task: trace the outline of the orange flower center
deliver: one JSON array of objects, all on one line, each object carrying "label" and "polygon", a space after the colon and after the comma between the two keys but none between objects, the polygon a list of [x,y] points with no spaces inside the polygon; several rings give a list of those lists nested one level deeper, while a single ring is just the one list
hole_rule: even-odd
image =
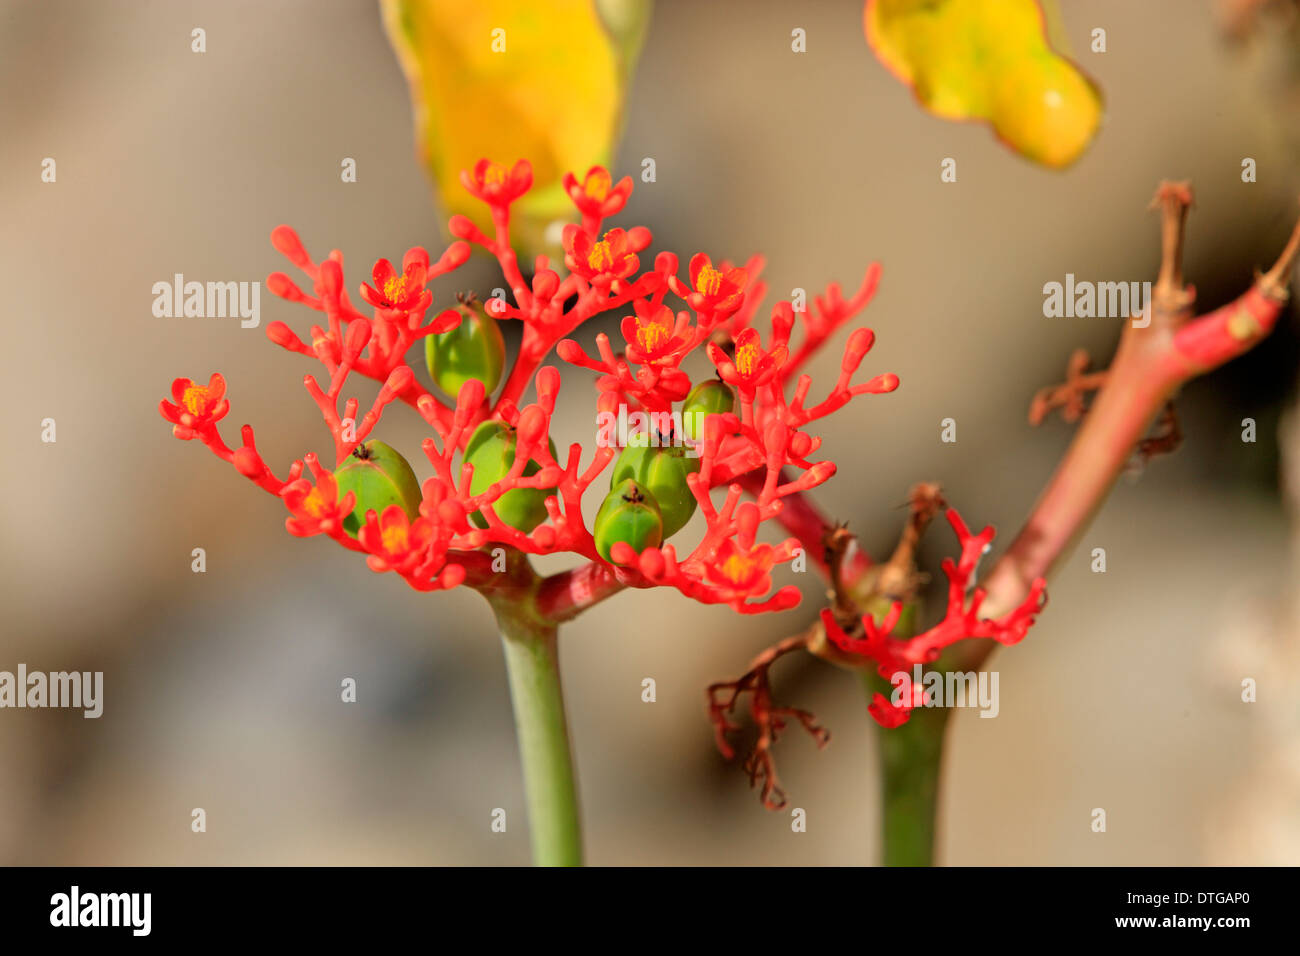
[{"label": "orange flower center", "polygon": [[507,172],[504,166],[498,163],[489,163],[485,169],[483,175],[484,184],[490,186],[499,186],[505,183],[507,176]]},{"label": "orange flower center", "polygon": [[405,523],[395,523],[383,529],[381,533],[382,547],[390,554],[397,554],[407,549],[409,545],[409,525]]},{"label": "orange flower center", "polygon": [[759,364],[763,355],[762,349],[756,344],[751,342],[738,347],[735,357],[735,364],[738,371],[744,376],[753,375]]},{"label": "orange flower center", "polygon": [[722,273],[711,266],[705,264],[698,274],[696,284],[696,291],[703,295],[710,296],[716,295],[720,292],[723,279]]},{"label": "orange flower center", "polygon": [[612,182],[610,174],[602,169],[589,174],[585,180],[583,186],[584,192],[587,197],[598,202],[603,201],[607,198]]},{"label": "orange flower center", "polygon": [[383,292],[385,299],[389,302],[396,302],[401,300],[406,294],[406,278],[404,274],[391,276],[384,281]]},{"label": "orange flower center", "polygon": [[638,319],[638,326],[636,336],[638,344],[642,351],[649,353],[657,349],[668,337],[670,330],[666,324],[656,321],[649,321]]},{"label": "orange flower center", "polygon": [[325,496],[319,487],[315,487],[302,501],[302,510],[309,516],[315,518],[322,518],[328,513],[331,502],[327,501]]},{"label": "orange flower center", "polygon": [[595,271],[604,271],[614,268],[614,256],[609,241],[601,240],[594,244],[588,257],[588,267]]},{"label": "orange flower center", "polygon": [[190,414],[197,417],[202,416],[209,410],[211,398],[209,388],[205,386],[192,385],[184,390],[182,397],[182,403]]}]

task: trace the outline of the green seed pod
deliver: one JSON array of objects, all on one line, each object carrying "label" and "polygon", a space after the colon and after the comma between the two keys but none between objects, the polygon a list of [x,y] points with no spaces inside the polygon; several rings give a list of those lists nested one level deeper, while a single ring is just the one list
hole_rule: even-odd
[{"label": "green seed pod", "polygon": [[384,442],[372,440],[358,446],[348,458],[334,473],[340,499],[349,491],[355,494],[355,508],[343,522],[344,530],[354,538],[365,523],[367,511],[373,510],[380,514],[388,507],[395,504],[401,506],[409,520],[418,518],[422,494],[419,483],[410,465],[402,455]]},{"label": "green seed pod", "polygon": [[[517,438],[513,428],[499,420],[481,422],[467,444],[463,460],[474,467],[470,491],[472,495],[482,494],[493,484],[504,478],[513,466],[516,455]],[[493,510],[504,523],[528,534],[547,518],[545,501],[556,489],[513,488],[492,503]],[[535,459],[525,465],[524,476],[532,476],[541,470],[541,466]],[[475,511],[470,517],[479,528],[488,528],[488,522],[481,512]],[[556,450],[553,440],[549,444],[551,455],[555,456]]]},{"label": "green seed pod", "polygon": [[688,449],[682,446],[657,447],[643,446],[628,446],[621,454],[615,464],[611,479],[611,489],[630,479],[634,480],[650,493],[658,505],[662,518],[662,537],[666,539],[685,526],[696,510],[697,502],[686,481],[688,475],[698,472],[701,463],[698,457],[687,454]]},{"label": "green seed pod", "polygon": [[630,477],[609,492],[598,512],[594,524],[594,536],[598,553],[606,560],[610,560],[613,546],[620,541],[627,543],[638,553],[647,547],[658,546],[663,540],[663,522],[658,504],[652,494]]},{"label": "green seed pod", "polygon": [[427,336],[425,340],[427,365],[433,381],[443,392],[452,397],[457,396],[462,385],[471,378],[481,381],[487,394],[491,394],[501,380],[504,366],[505,348],[502,334],[496,320],[485,313],[476,300],[469,298],[458,307],[464,318],[458,327],[448,332]]},{"label": "green seed pod", "polygon": [[683,406],[683,427],[691,439],[698,441],[703,437],[703,427],[707,414],[728,413],[734,409],[735,401],[734,394],[730,386],[716,379],[711,379],[697,384],[688,395]]}]

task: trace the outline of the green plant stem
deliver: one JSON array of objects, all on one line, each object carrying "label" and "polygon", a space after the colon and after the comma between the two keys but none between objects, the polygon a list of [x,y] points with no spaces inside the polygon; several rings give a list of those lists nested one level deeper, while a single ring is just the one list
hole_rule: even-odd
[{"label": "green plant stem", "polygon": [[[892,729],[877,727],[878,764],[880,777],[882,861],[885,866],[933,866],[944,739],[949,712],[947,708],[915,708],[907,723]],[[892,687],[874,674],[866,674],[863,679],[869,699],[874,692],[891,693]]]},{"label": "green plant stem", "polygon": [[549,866],[577,866],[582,864],[582,843],[576,782],[562,695],[557,649],[557,628],[551,624],[528,621],[498,613],[521,757],[534,864]]}]

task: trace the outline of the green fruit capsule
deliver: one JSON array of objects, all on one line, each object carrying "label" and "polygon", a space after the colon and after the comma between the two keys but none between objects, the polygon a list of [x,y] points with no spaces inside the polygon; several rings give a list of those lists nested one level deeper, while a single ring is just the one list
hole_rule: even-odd
[{"label": "green fruit capsule", "polygon": [[[490,420],[480,424],[472,435],[466,447],[463,460],[474,467],[470,491],[471,495],[479,495],[508,474],[515,461],[517,440],[514,429],[501,420]],[[545,501],[556,489],[513,488],[502,495],[492,505],[494,512],[504,523],[528,534],[547,518]],[[481,512],[475,510],[470,517],[479,528],[488,528],[488,522]],[[524,476],[532,476],[541,470],[541,466],[535,459],[525,465]],[[556,451],[553,440],[548,443],[553,458]]]},{"label": "green fruit capsule", "polygon": [[388,507],[395,504],[401,506],[409,520],[418,518],[422,495],[419,483],[410,465],[402,455],[384,442],[371,440],[356,447],[348,458],[334,473],[340,499],[348,492],[355,494],[355,508],[343,522],[344,530],[354,538],[365,523],[367,511],[373,510],[380,514]]},{"label": "green fruit capsule", "polygon": [[630,477],[611,490],[598,511],[594,525],[594,536],[598,553],[606,560],[610,560],[613,545],[622,540],[639,553],[648,547],[656,547],[663,541],[663,521],[658,503],[650,492]]},{"label": "green fruit capsule", "polygon": [[463,317],[461,324],[449,332],[426,336],[426,362],[433,381],[446,394],[453,397],[457,396],[462,385],[471,378],[481,381],[487,394],[491,394],[501,380],[504,365],[505,349],[503,337],[497,322],[471,297],[458,307]]},{"label": "green fruit capsule", "polygon": [[688,395],[683,406],[683,428],[691,439],[698,441],[703,437],[705,417],[710,414],[729,413],[734,409],[735,399],[731,387],[715,378],[697,384]]},{"label": "green fruit capsule", "polygon": [[611,480],[611,489],[631,479],[648,491],[657,503],[662,519],[662,537],[666,539],[685,526],[696,510],[697,502],[687,483],[687,476],[700,470],[700,459],[687,453],[689,449],[682,446],[655,447],[628,445],[616,461]]}]

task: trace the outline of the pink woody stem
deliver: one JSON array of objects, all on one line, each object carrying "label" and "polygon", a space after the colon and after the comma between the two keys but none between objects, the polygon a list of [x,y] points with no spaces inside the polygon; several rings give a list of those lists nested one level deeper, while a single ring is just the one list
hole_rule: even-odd
[{"label": "pink woody stem", "polygon": [[[1184,288],[1181,268],[1184,221],[1192,196],[1186,184],[1162,184],[1156,200],[1162,210],[1163,261],[1153,295],[1149,325],[1127,323],[1116,356],[1106,380],[1068,450],[1018,536],[981,584],[988,590],[984,616],[1000,615],[1023,600],[1034,578],[1047,576],[1062,560],[1098,510],[1153,421],[1180,386],[1250,349],[1270,332],[1286,300],[1290,274],[1300,253],[1300,224],[1296,228],[1276,264],[1237,300],[1202,317],[1191,318],[1191,292]],[[965,665],[980,663],[993,648],[971,643]]]},{"label": "pink woody stem", "polygon": [[1047,577],[1091,520],[1131,458],[1135,448],[1179,383],[1161,372],[1161,352],[1126,334],[1107,379],[1067,452],[1018,535],[982,584],[990,592],[984,608],[991,615],[1020,603],[1034,578]]}]

